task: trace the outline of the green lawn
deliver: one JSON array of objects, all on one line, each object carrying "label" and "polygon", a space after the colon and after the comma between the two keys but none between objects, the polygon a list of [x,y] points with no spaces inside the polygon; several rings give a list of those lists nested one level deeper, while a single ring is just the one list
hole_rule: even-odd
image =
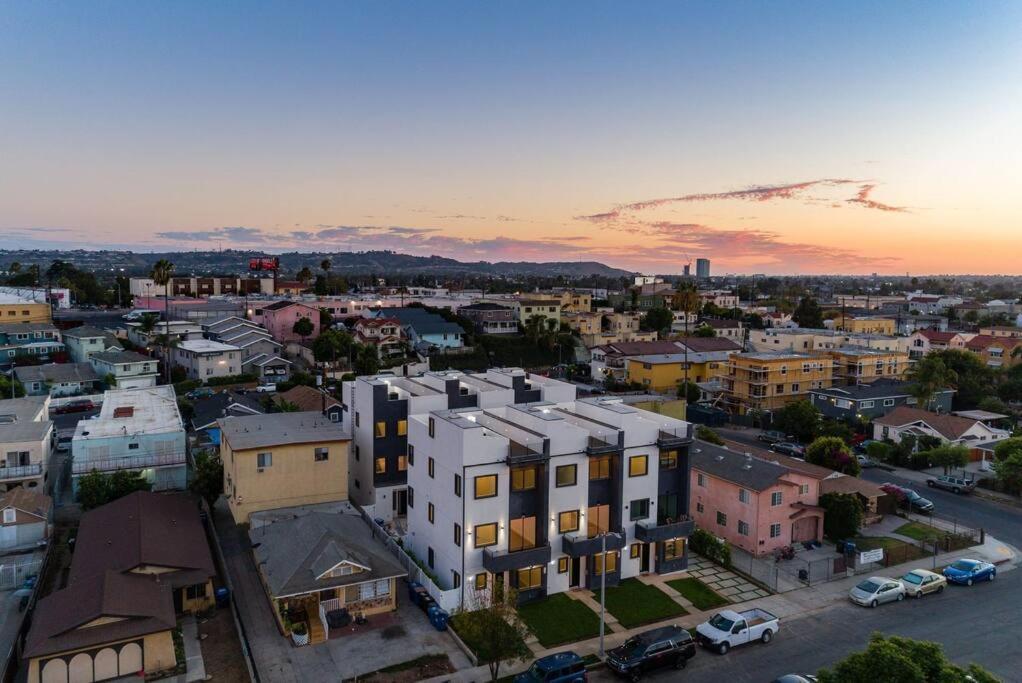
[{"label": "green lawn", "polygon": [[894,530],[894,533],[912,538],[919,541],[932,540],[937,538],[942,535],[940,531],[929,526],[915,522],[907,522]]},{"label": "green lawn", "polygon": [[[634,578],[622,580],[618,586],[606,589],[606,608],[624,628],[632,628],[643,624],[665,620],[675,616],[684,615],[688,612],[657,587],[647,585]],[[593,591],[597,603],[600,598],[599,591]]]},{"label": "green lawn", "polygon": [[921,548],[896,538],[888,537],[869,537],[861,536],[854,539],[858,552],[880,548],[884,549],[889,566],[915,560],[928,555]]},{"label": "green lawn", "polygon": [[667,585],[676,590],[698,610],[708,610],[728,604],[728,600],[716,593],[697,578],[690,577],[668,581]]},{"label": "green lawn", "polygon": [[520,618],[536,636],[540,643],[547,648],[562,644],[595,637],[599,634],[599,616],[581,602],[571,599],[561,592],[548,597],[524,604],[518,608]]}]

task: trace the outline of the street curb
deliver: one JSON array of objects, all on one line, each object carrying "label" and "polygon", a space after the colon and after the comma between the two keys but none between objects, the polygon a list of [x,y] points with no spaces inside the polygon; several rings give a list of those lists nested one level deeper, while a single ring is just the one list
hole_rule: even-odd
[{"label": "street curb", "polygon": [[977,487],[972,490],[972,495],[992,502],[1000,503],[1014,507],[1022,508],[1022,502],[1014,498],[1006,498],[992,495]]}]

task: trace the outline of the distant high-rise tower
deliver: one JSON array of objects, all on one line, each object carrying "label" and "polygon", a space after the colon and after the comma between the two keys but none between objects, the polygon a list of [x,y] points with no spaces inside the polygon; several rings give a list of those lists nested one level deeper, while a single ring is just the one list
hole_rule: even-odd
[{"label": "distant high-rise tower", "polygon": [[686,278],[690,276],[691,265],[686,263],[683,267],[683,274]]},{"label": "distant high-rise tower", "polygon": [[710,279],[710,260],[708,259],[700,258],[696,260],[696,274],[698,279]]}]

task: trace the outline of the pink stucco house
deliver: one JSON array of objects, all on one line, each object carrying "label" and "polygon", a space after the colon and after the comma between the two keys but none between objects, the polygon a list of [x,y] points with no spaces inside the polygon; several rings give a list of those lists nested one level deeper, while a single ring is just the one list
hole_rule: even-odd
[{"label": "pink stucco house", "polygon": [[293,301],[278,301],[261,308],[261,321],[263,325],[277,341],[283,344],[292,341],[301,341],[301,337],[293,331],[294,324],[301,318],[308,318],[313,326],[313,331],[305,338],[311,340],[317,337],[320,331],[320,312],[317,308]]},{"label": "pink stucco house", "polygon": [[771,554],[780,548],[797,542],[822,539],[824,511],[818,504],[821,482],[831,471],[803,463],[798,469],[780,462],[757,458],[742,452],[697,441],[691,449],[691,498],[690,513],[697,526],[725,539],[734,546],[758,556]]}]

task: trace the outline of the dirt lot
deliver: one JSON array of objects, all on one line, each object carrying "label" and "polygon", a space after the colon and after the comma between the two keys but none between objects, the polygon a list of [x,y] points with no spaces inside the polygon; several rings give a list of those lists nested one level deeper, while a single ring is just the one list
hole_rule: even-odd
[{"label": "dirt lot", "polygon": [[217,609],[212,619],[199,624],[199,634],[208,636],[200,643],[207,675],[212,676],[212,680],[224,683],[249,683],[249,675],[241,648],[239,637],[229,608]]}]

